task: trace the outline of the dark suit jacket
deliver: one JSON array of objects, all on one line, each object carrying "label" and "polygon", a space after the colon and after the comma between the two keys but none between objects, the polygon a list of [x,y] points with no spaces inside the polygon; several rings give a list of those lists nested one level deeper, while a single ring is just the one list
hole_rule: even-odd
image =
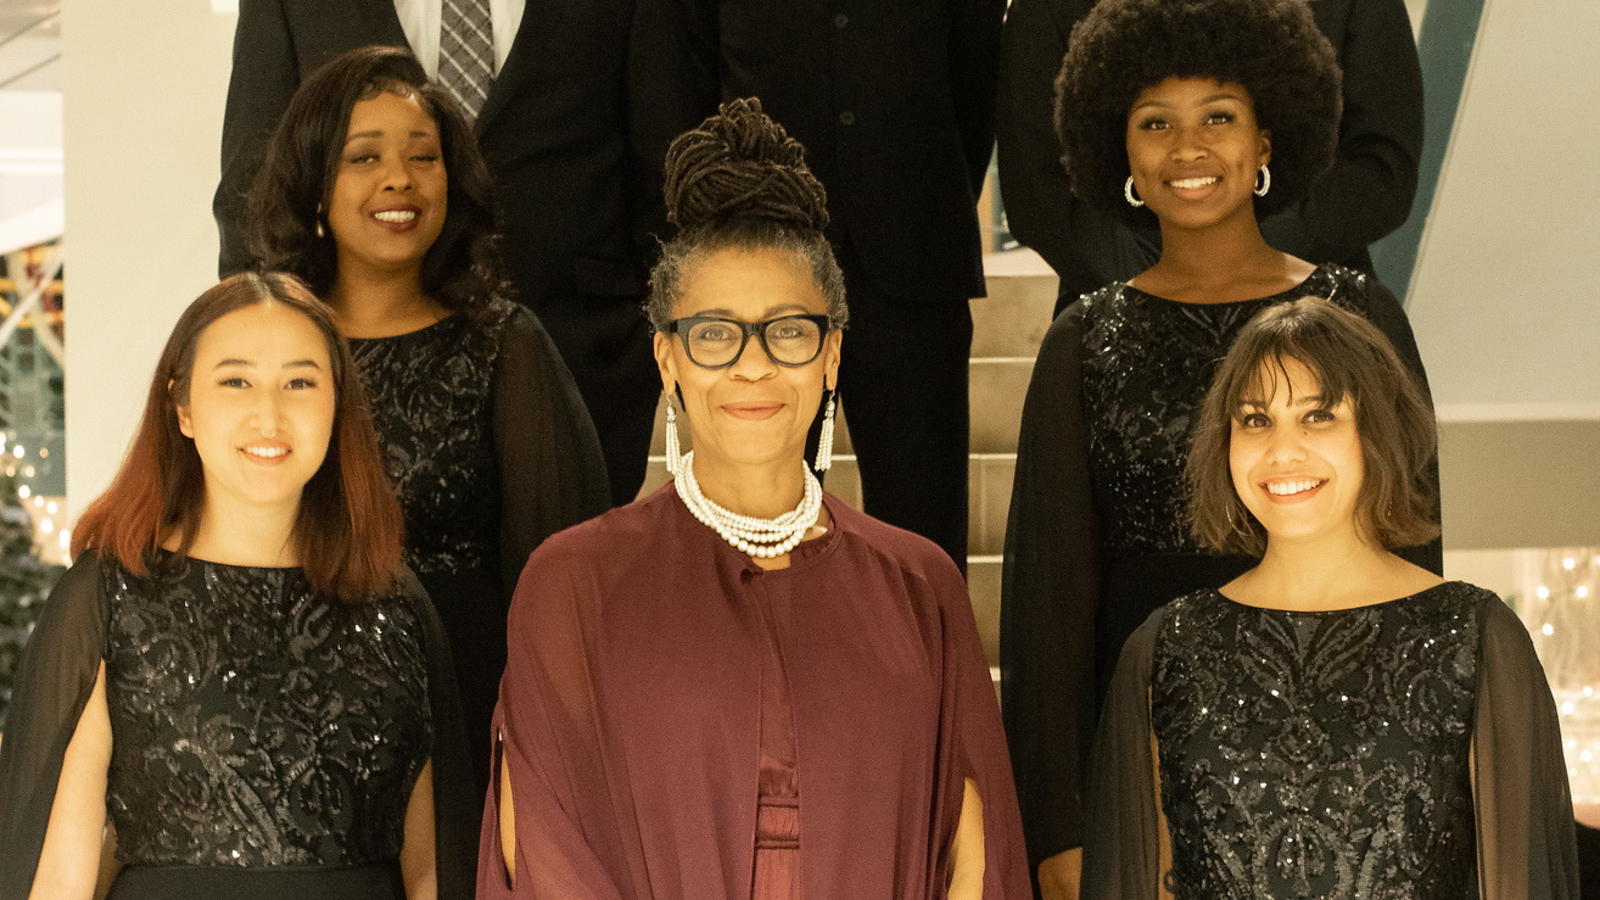
[{"label": "dark suit jacket", "polygon": [[[1336,160],[1298,203],[1260,223],[1270,245],[1314,263],[1335,262],[1370,271],[1367,246],[1401,225],[1407,219],[1416,187],[1422,136],[1422,81],[1416,48],[1403,0],[1308,0],[1317,24],[1333,45],[1343,71],[1343,107]],[[1016,239],[1039,252],[1061,277],[1064,302],[1111,282],[1129,279],[1151,265],[1160,254],[1160,239],[1152,216],[1144,228],[1129,228],[1125,219],[1074,197],[1060,161],[1061,151],[1053,125],[1054,85],[1072,28],[1092,8],[1094,0],[1012,0],[1004,30],[997,133],[1001,187],[1010,228]]]},{"label": "dark suit jacket", "polygon": [[[639,297],[646,290],[642,258],[634,239],[636,216],[647,215],[630,173],[626,123],[626,59],[634,0],[529,0],[511,51],[475,124],[480,146],[496,181],[505,260],[519,299],[547,317],[559,316],[558,305],[581,297]],[[264,155],[267,142],[298,83],[323,62],[345,50],[370,44],[408,46],[391,0],[241,0],[222,141],[222,178],[213,204],[222,239],[221,270],[225,274],[250,265],[243,243],[243,197]]]},{"label": "dark suit jacket", "polygon": [[766,111],[807,148],[809,165],[828,191],[832,240],[850,243],[875,286],[901,303],[958,302],[985,294],[975,205],[992,150],[994,94],[1003,0],[640,0],[633,75],[638,88],[638,140],[643,170],[659,184],[661,159],[671,138],[714,113],[720,100],[759,96]]}]

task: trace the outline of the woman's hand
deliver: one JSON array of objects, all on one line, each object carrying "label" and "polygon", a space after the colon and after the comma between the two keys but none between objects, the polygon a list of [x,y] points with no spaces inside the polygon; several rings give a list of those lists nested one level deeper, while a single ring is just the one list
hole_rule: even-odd
[{"label": "woman's hand", "polygon": [[1074,848],[1044,859],[1038,866],[1038,878],[1043,900],[1078,900],[1080,893],[1080,884],[1082,865],[1082,848]]}]

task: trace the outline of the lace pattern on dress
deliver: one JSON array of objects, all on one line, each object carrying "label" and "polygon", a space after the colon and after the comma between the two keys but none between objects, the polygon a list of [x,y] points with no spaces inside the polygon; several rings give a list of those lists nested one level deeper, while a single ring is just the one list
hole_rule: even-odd
[{"label": "lace pattern on dress", "polygon": [[513,309],[508,301],[497,300],[481,311],[454,314],[428,327],[395,337],[351,340],[350,345],[361,372],[381,444],[385,467],[401,501],[406,525],[406,562],[418,574],[455,574],[493,570],[498,566],[499,480],[493,443],[491,391],[502,328]]},{"label": "lace pattern on dress", "polygon": [[1244,606],[1206,589],[1173,602],[1157,636],[1151,694],[1152,725],[1160,748],[1161,793],[1173,846],[1169,887],[1181,898],[1353,898],[1401,900],[1474,897],[1475,830],[1468,761],[1478,669],[1481,589],[1451,581],[1403,600],[1349,610],[1301,613]]},{"label": "lace pattern on dress", "polygon": [[1298,287],[1270,297],[1233,303],[1195,304],[1162,299],[1119,282],[1088,295],[1084,301],[1084,411],[1096,508],[1102,511],[1102,545],[1114,553],[1200,553],[1187,531],[1183,472],[1193,420],[1219,364],[1240,328],[1266,305],[1310,295],[1320,296],[1365,315],[1366,276],[1332,264],[1321,266]]},{"label": "lace pattern on dress", "polygon": [[165,571],[142,579],[108,564],[103,575],[110,608],[106,655],[107,698],[114,737],[107,798],[122,862],[145,865],[234,866],[351,865],[393,858],[400,850],[406,804],[432,744],[426,653],[411,599],[398,595],[355,606],[317,600],[299,569],[260,569],[173,558]]}]

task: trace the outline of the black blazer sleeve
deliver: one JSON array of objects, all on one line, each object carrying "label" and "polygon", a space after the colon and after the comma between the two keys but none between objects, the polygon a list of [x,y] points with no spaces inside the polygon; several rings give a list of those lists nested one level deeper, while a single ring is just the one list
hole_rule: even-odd
[{"label": "black blazer sleeve", "polygon": [[526,308],[516,307],[503,324],[492,389],[492,428],[500,479],[502,509],[501,540],[501,582],[507,603],[532,550],[548,536],[606,511],[610,506],[609,480],[596,431],[569,372],[539,320]]},{"label": "black blazer sleeve", "polygon": [[1006,9],[1006,0],[956,0],[952,16],[950,56],[953,97],[973,198],[981,193],[995,139],[996,85],[1000,60],[1001,25]]},{"label": "black blazer sleeve", "polygon": [[241,0],[235,34],[231,74],[224,115],[221,148],[221,177],[213,201],[213,212],[218,226],[220,242],[219,275],[225,276],[247,268],[253,263],[247,248],[246,198],[255,175],[262,163],[268,142],[299,83],[299,68],[281,0]]},{"label": "black blazer sleeve", "polygon": [[1025,401],[1006,539],[1001,602],[1001,663],[1003,710],[1031,869],[1041,860],[1083,843],[1083,787],[1095,725],[1090,711],[1095,709],[1095,620],[1101,576],[1098,530],[1089,478],[1086,424],[1082,413],[1082,302],[1058,316],[1044,340]]},{"label": "black blazer sleeve", "polygon": [[1272,246],[1305,259],[1345,261],[1364,257],[1366,246],[1399,227],[1408,217],[1417,185],[1423,130],[1423,89],[1419,59],[1403,0],[1351,0],[1343,23],[1319,22],[1338,48],[1343,75],[1343,105],[1337,154],[1332,166],[1311,187],[1306,196],[1290,208],[1263,221],[1262,232]]},{"label": "black blazer sleeve", "polygon": [[1078,203],[1061,162],[1061,148],[1053,123],[1055,96],[1054,84],[1066,50],[1072,24],[1091,7],[1081,0],[1012,0],[1003,28],[1000,71],[998,75],[996,132],[1000,181],[1009,227],[1018,240],[1037,251],[1060,274],[1075,265],[1073,206]]},{"label": "black blazer sleeve", "polygon": [[642,199],[641,214],[636,220],[635,237],[647,260],[656,258],[656,241],[671,238],[673,228],[667,223],[662,198],[664,179],[663,165],[667,148],[676,136],[714,114],[721,99],[717,0],[637,0],[629,41],[628,64],[628,124],[633,167]]}]

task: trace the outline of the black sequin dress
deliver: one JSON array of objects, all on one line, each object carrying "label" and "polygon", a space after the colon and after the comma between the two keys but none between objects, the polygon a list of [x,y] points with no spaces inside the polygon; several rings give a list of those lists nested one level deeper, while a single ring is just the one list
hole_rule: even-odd
[{"label": "black sequin dress", "polygon": [[406,559],[434,601],[454,650],[468,732],[480,793],[486,786],[490,721],[505,660],[505,619],[511,591],[529,554],[544,538],[609,508],[609,481],[594,428],[567,370],[538,320],[527,309],[496,299],[480,309],[453,314],[428,327],[397,336],[349,341],[366,386],[387,469],[401,501],[406,524]]},{"label": "black sequin dress", "polygon": [[413,578],[396,593],[356,605],[318,600],[300,570],[242,567],[165,556],[159,572],[142,578],[86,553],[63,578],[49,601],[19,667],[16,698],[0,754],[0,897],[26,897],[41,850],[65,750],[103,661],[112,744],[105,799],[121,868],[109,895],[119,900],[176,897],[396,898],[404,896],[398,866],[408,803],[424,765],[431,761],[441,897],[470,896],[476,822],[449,653],[431,606]]},{"label": "black sequin dress", "polygon": [[[1359,608],[1305,612],[1242,605],[1209,588],[1178,599],[1156,612],[1126,643],[1105,708],[1094,755],[1083,898],[1154,899],[1160,882],[1180,900],[1332,898],[1336,900],[1524,900],[1575,897],[1577,886],[1572,816],[1555,707],[1530,641],[1516,617],[1494,594],[1460,582],[1447,582],[1408,597]],[[1170,844],[1170,869],[1160,873],[1157,790]]]},{"label": "black sequin dress", "polygon": [[[1241,327],[1270,304],[1316,294],[1368,318],[1386,334],[1426,390],[1426,379],[1409,325],[1394,297],[1372,278],[1335,265],[1322,265],[1300,285],[1279,295],[1239,302],[1200,304],[1171,301],[1120,283],[1086,295],[1059,316],[1043,341],[1025,404],[1008,530],[1002,591],[1001,654],[1003,707],[1032,863],[1083,843],[1083,781],[1098,708],[1122,643],[1153,609],[1196,588],[1221,586],[1255,563],[1252,559],[1203,553],[1186,532],[1183,472],[1193,420],[1217,367]],[[1442,566],[1439,544],[1402,552],[1407,558],[1438,573]]]}]

